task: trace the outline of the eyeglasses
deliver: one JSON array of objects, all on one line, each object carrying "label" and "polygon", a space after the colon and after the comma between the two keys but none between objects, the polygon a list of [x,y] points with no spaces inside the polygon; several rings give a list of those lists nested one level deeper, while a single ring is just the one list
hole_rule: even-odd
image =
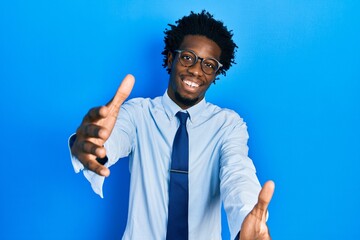
[{"label": "eyeglasses", "polygon": [[217,60],[213,58],[202,58],[196,55],[193,51],[189,50],[175,50],[176,53],[179,53],[179,60],[182,66],[187,67],[191,67],[195,65],[198,61],[200,58],[201,62],[201,68],[205,74],[212,75],[216,73],[223,65]]}]

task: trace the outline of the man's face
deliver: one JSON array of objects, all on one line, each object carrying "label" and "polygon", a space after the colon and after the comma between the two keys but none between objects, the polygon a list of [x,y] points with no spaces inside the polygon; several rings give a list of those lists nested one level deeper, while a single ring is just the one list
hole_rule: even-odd
[{"label": "man's face", "polygon": [[[179,61],[179,53],[173,54],[169,53],[168,58],[168,68],[171,69],[170,78],[168,88],[168,95],[173,101],[183,109],[186,109],[201,101],[204,97],[206,92],[217,75],[217,73],[210,75],[204,73],[201,67],[201,61],[199,58],[196,64],[190,67],[184,67]],[[186,35],[178,50],[190,50],[192,51],[201,58],[213,58],[219,61],[221,53],[220,47],[214,42],[206,37],[197,35]]]}]

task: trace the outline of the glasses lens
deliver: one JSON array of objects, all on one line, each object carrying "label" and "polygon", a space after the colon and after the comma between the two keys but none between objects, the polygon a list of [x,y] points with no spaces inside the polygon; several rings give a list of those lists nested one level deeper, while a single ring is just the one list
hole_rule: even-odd
[{"label": "glasses lens", "polygon": [[218,61],[212,58],[203,59],[198,57],[197,56],[196,54],[191,51],[183,50],[179,50],[179,59],[181,64],[186,67],[191,67],[196,64],[198,58],[202,60],[201,63],[201,67],[203,71],[207,74],[211,75],[216,73],[220,66]]},{"label": "glasses lens", "polygon": [[218,62],[213,59],[204,59],[202,62],[202,68],[205,73],[209,74],[213,74],[217,71],[219,67]]},{"label": "glasses lens", "polygon": [[186,51],[182,51],[180,55],[180,61],[183,66],[188,67],[193,66],[195,63],[196,57],[192,52]]}]

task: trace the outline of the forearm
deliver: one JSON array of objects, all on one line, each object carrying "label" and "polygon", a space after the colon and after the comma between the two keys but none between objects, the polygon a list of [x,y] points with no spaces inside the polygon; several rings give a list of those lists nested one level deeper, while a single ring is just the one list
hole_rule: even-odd
[{"label": "forearm", "polygon": [[222,199],[227,216],[231,234],[231,239],[234,239],[240,230],[242,222],[257,202],[257,198],[261,188],[260,184],[256,175],[255,167],[252,161],[248,156],[248,148],[247,144],[248,136],[246,125],[244,122],[238,121],[240,122],[230,129],[226,139],[222,144],[220,164],[220,190]]}]

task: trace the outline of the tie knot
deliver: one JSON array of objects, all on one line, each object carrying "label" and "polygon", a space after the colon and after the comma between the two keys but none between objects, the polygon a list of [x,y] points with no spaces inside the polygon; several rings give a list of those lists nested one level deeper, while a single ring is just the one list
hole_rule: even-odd
[{"label": "tie knot", "polygon": [[186,124],[187,119],[188,117],[188,113],[186,112],[187,113],[183,112],[177,112],[176,115],[179,120],[180,120],[180,124]]}]

